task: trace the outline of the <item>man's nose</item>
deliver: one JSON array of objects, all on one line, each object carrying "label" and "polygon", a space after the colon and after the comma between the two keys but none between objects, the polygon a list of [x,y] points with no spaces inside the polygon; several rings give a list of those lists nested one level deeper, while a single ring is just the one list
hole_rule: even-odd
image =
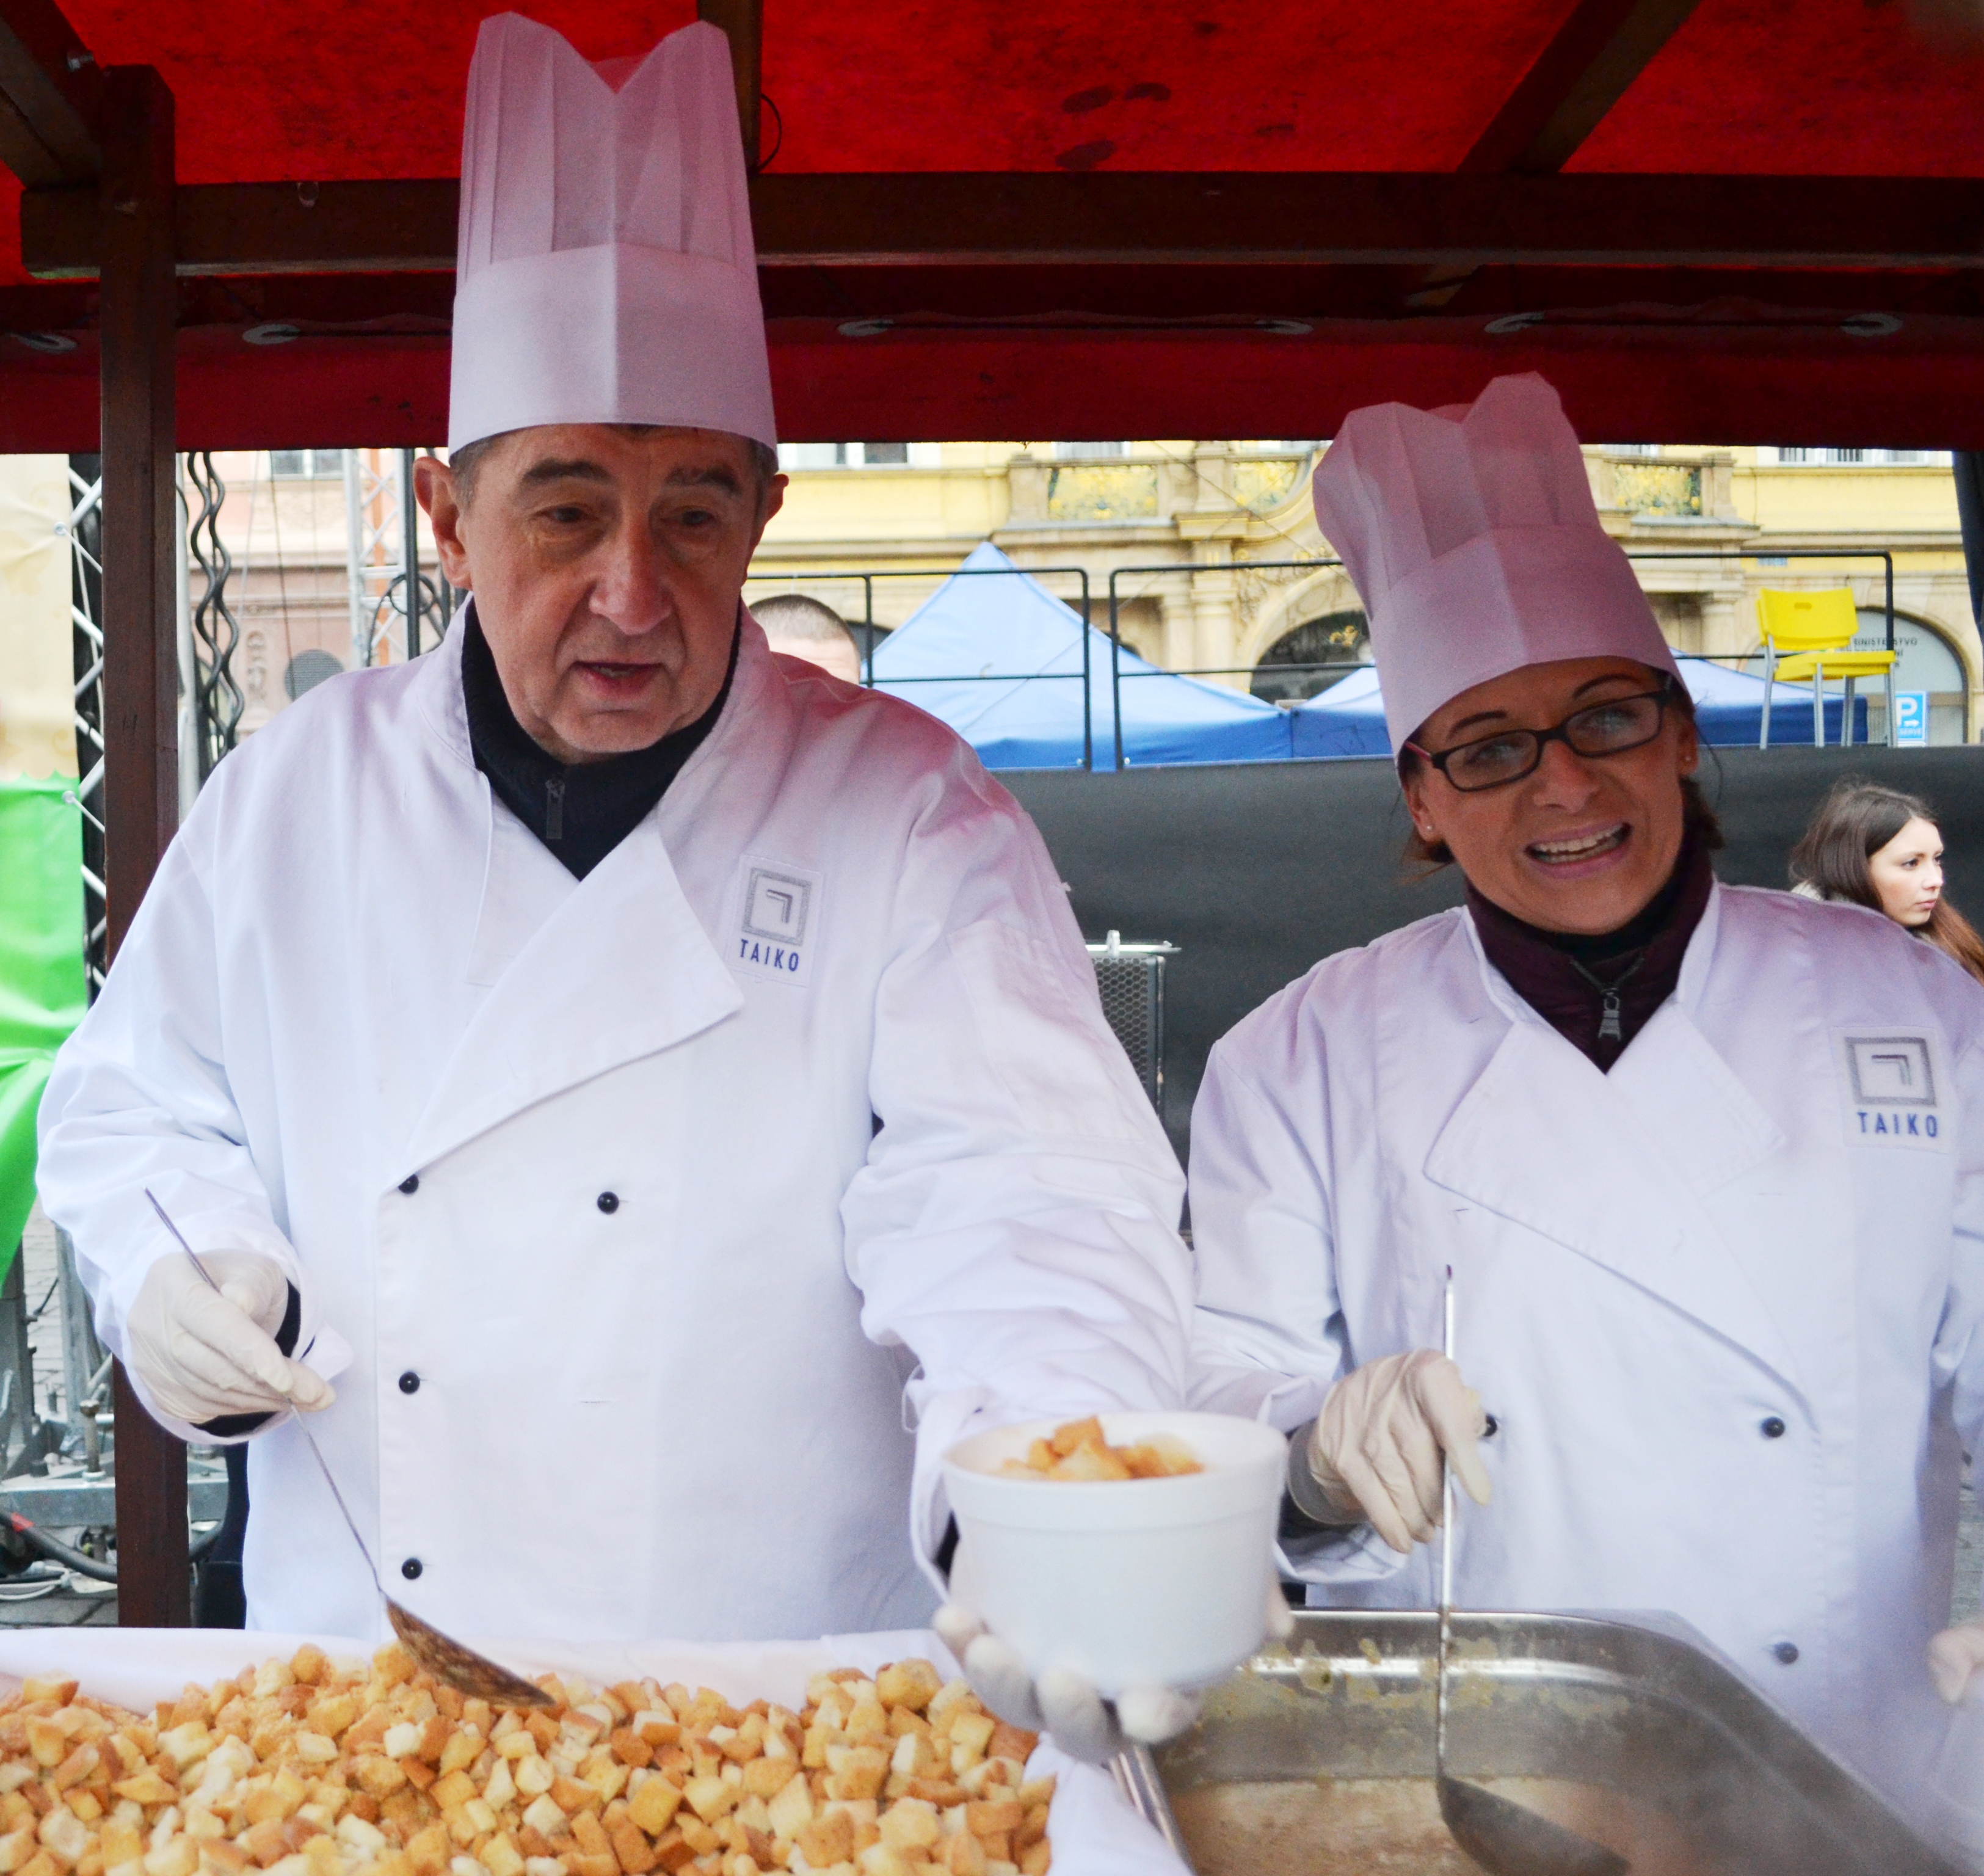
[{"label": "man's nose", "polygon": [[592,609],[629,636],[654,629],[672,613],[673,605],[662,554],[651,533],[645,528],[630,527],[619,529],[602,549],[602,562],[592,592]]}]

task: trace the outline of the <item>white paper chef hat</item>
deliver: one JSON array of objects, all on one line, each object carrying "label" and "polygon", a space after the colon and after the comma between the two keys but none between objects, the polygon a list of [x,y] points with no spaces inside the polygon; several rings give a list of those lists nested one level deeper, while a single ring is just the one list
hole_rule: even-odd
[{"label": "white paper chef hat", "polygon": [[1399,750],[1440,705],[1474,685],[1529,665],[1596,656],[1627,657],[1678,677],[1677,667],[1624,551],[1601,529],[1578,443],[1555,390],[1540,374],[1497,377],[1473,404],[1426,411],[1396,403],[1366,407],[1348,415],[1315,472],[1312,488],[1318,521],[1364,599],[1393,750]]},{"label": "white paper chef hat", "polygon": [[642,59],[588,65],[556,31],[512,13],[483,22],[469,73],[464,139],[449,426],[450,449],[515,428],[561,423],[630,423],[712,428],[776,444],[768,362],[729,42],[716,26],[698,22],[667,36]]}]

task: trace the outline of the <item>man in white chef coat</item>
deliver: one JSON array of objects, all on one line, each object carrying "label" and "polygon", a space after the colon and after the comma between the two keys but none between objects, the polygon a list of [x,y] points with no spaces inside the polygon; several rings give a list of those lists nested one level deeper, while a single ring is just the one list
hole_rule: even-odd
[{"label": "man in white chef coat", "polygon": [[[920,1623],[936,1600],[919,1566],[941,1536],[936,1456],[977,1423],[1178,1399],[1190,1310],[1176,1162],[1106,1025],[1062,887],[1032,826],[951,732],[917,710],[773,658],[738,595],[779,493],[768,369],[726,41],[699,24],[635,62],[595,70],[551,30],[510,15],[484,23],[469,83],[448,470],[424,464],[420,487],[449,576],[474,597],[437,652],[324,685],[220,767],[167,855],[96,1007],[59,1062],[42,1111],[41,1182],[49,1211],[72,1232],[102,1332],[158,1419],[183,1438],[253,1434],[244,1580],[253,1626],[376,1634],[381,1615],[361,1561],[285,1407],[303,1409],[395,1596],[454,1633],[591,1638],[807,1636]],[[149,1209],[149,1187],[224,1285],[214,1296]]]},{"label": "man in white chef coat", "polygon": [[[1456,1519],[1456,1603],[1480,1609],[1671,1610],[1698,1629],[1768,1697],[1891,1792],[1909,1793],[1930,1768],[1942,1722],[1924,1650],[1949,1622],[1959,1466],[1984,1435],[1984,994],[1949,961],[1872,913],[1717,883],[1709,860],[1720,835],[1691,779],[1697,756],[1691,705],[1629,564],[1600,528],[1577,441],[1548,384],[1533,377],[1496,380],[1471,408],[1372,407],[1349,417],[1315,477],[1318,518],[1362,593],[1419,859],[1463,868],[1468,904],[1325,961],[1239,1023],[1214,1050],[1195,1110],[1190,1171],[1198,1279],[1198,1403],[1262,1417],[1292,1432],[1284,1564],[1330,1605],[1428,1606],[1443,1449],[1472,1496]],[[1935,1642],[1952,1695],[1984,1647],[1975,1624]],[[1456,1292],[1458,1364],[1439,1355],[1444,1272]]]}]

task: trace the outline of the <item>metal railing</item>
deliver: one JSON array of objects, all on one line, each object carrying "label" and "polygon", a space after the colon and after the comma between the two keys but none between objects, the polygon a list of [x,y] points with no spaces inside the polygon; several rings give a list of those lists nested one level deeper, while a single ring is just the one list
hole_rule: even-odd
[{"label": "metal railing", "polygon": [[[1686,561],[1734,559],[1786,567],[1794,560],[1850,561],[1879,560],[1883,569],[1884,648],[1892,656],[1895,650],[1895,576],[1892,551],[1886,549],[1796,549],[1644,550],[1627,554],[1633,561]],[[1888,747],[1895,746],[1893,668],[1890,664],[1883,714],[1883,740]],[[1842,680],[1842,746],[1849,745],[1853,735],[1853,680]],[[1741,668],[1754,660],[1764,660],[1768,671],[1770,655],[1768,647],[1754,652],[1709,656],[1704,661]],[[1814,679],[1815,739],[1822,742],[1824,732],[1824,692],[1822,678]],[[1768,746],[1770,731],[1769,713],[1766,709],[1761,724],[1764,746]]]},{"label": "metal railing", "polygon": [[[1294,570],[1321,571],[1343,566],[1339,558],[1320,557],[1312,559],[1241,561],[1208,564],[1169,562],[1163,564],[1123,567],[1112,570],[1108,583],[1112,716],[1115,737],[1115,767],[1119,771],[1125,767],[1121,700],[1122,679],[1119,579],[1128,576],[1164,575],[1184,576]],[[1129,674],[1132,678],[1159,675],[1195,678],[1249,674],[1258,666],[1222,668],[1163,668]],[[1276,669],[1292,670],[1305,668],[1286,665]],[[1334,667],[1326,665],[1307,668],[1328,669]]]},{"label": "metal railing", "polygon": [[[1121,687],[1123,679],[1161,675],[1203,678],[1249,675],[1265,668],[1262,665],[1167,668],[1148,672],[1121,672],[1119,578],[1139,575],[1231,574],[1262,571],[1319,570],[1342,567],[1341,559],[1325,558],[1313,560],[1252,561],[1206,564],[1173,562],[1113,569],[1108,585],[1111,669],[1111,710],[1117,729],[1116,767],[1124,767]],[[1885,648],[1892,654],[1895,647],[1895,579],[1893,551],[1883,548],[1744,549],[1740,548],[1627,550],[1629,561],[1752,561],[1771,567],[1798,560],[1832,561],[1878,561],[1882,568]],[[1761,650],[1749,653],[1701,655],[1704,661],[1740,668],[1768,656]],[[1276,665],[1278,672],[1349,671],[1367,667],[1356,662]],[[1890,710],[1885,728],[1885,740],[1892,746],[1894,729]],[[1842,728],[1842,736],[1851,735],[1850,722]]]},{"label": "metal railing", "polygon": [[107,972],[107,900],[105,886],[104,829],[105,722],[102,682],[104,650],[102,625],[101,474],[99,458],[71,457],[69,470],[71,506],[66,529],[71,547],[74,719],[79,776],[72,795],[83,823],[80,867],[84,889],[84,951],[87,994],[93,1002]]},{"label": "metal railing", "polygon": [[[746,584],[789,588],[804,581],[815,584],[860,585],[863,595],[863,615],[861,622],[863,685],[874,688],[873,655],[879,634],[874,616],[874,581],[893,579],[934,580],[939,589],[956,578],[1038,579],[1045,577],[1069,578],[1080,581],[1081,672],[988,672],[886,678],[887,685],[977,682],[1081,682],[1084,770],[1094,769],[1091,645],[1091,599],[1088,571],[1080,567],[1030,568],[957,568],[947,574],[922,570],[833,571],[799,570],[748,576]],[[1121,732],[1119,722],[1116,735],[1120,765]]]},{"label": "metal railing", "polygon": [[233,659],[242,634],[226,592],[234,567],[232,557],[220,534],[219,518],[227,492],[210,452],[187,454],[182,458],[182,493],[186,502],[186,540],[189,553],[203,580],[203,591],[189,597],[193,698],[191,725],[196,749],[196,785],[203,785],[221,759],[235,748],[246,700],[233,672]]},{"label": "metal railing", "polygon": [[[1336,556],[1206,564],[1172,561],[1115,568],[1108,577],[1107,596],[1110,659],[1110,710],[1114,767],[1126,767],[1121,687],[1126,678],[1165,677],[1198,678],[1250,677],[1265,668],[1286,674],[1349,673],[1369,667],[1366,660],[1337,660],[1217,667],[1165,667],[1127,672],[1123,669],[1122,610],[1138,595],[1124,595],[1118,582],[1128,578],[1285,571],[1317,572],[1342,567]],[[861,634],[863,684],[874,686],[873,652],[882,634],[874,617],[874,581],[893,579],[923,580],[940,587],[952,578],[1064,577],[1080,580],[1082,625],[1092,625],[1089,575],[1079,567],[956,569],[942,575],[927,570],[803,569],[751,575],[746,583],[789,590],[803,584],[860,588],[863,617],[845,621]],[[1882,571],[1885,648],[1895,649],[1894,551],[1878,547],[1784,549],[1720,548],[1627,550],[1627,558],[1635,562],[1754,562],[1768,568],[1798,561],[1879,563]],[[1076,672],[1002,673],[981,672],[886,679],[890,685],[930,683],[1074,682]],[[1081,634],[1084,709],[1082,768],[1094,769],[1094,729],[1088,633]],[[1766,652],[1701,654],[1704,661],[1740,669],[1764,659]],[[1892,745],[1895,728],[1890,719],[1884,732]]]}]

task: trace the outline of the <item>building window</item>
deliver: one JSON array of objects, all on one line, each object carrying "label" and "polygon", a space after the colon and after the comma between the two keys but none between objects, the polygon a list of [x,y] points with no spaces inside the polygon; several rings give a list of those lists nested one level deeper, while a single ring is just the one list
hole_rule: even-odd
[{"label": "building window", "polygon": [[1305,621],[1286,632],[1263,654],[1251,678],[1250,689],[1253,696],[1270,702],[1298,702],[1315,696],[1331,688],[1355,668],[1371,662],[1367,620],[1362,610],[1346,609]]},{"label": "building window", "polygon": [[[1897,692],[1920,692],[1926,695],[1929,743],[1938,745],[1961,744],[1966,741],[1967,681],[1960,658],[1951,644],[1933,626],[1898,614],[1894,620],[1894,640],[1897,656],[1893,682]],[[1858,610],[1859,629],[1852,643],[1855,649],[1873,651],[1886,648],[1888,617],[1882,608],[1862,605]],[[1885,735],[1885,685],[1877,678],[1862,680],[1857,688],[1868,698],[1869,735],[1877,742]]]},{"label": "building window", "polygon": [[1055,458],[1067,460],[1122,457],[1129,453],[1130,444],[1122,441],[1059,441],[1052,446]]},{"label": "building window", "polygon": [[1634,443],[1631,444],[1609,444],[1603,446],[1606,454],[1615,455],[1638,457],[1658,457],[1662,446],[1657,444]]},{"label": "building window", "polygon": [[291,479],[333,479],[342,477],[344,451],[336,449],[297,449],[270,451],[270,473],[273,477]]},{"label": "building window", "polygon": [[1830,447],[1778,446],[1775,454],[1779,464],[1822,464],[1845,466],[1885,465],[1943,465],[1949,461],[1949,452],[1937,450]]},{"label": "building window", "polygon": [[914,445],[901,442],[780,444],[779,449],[780,467],[786,470],[818,470],[848,467],[910,466]]}]

